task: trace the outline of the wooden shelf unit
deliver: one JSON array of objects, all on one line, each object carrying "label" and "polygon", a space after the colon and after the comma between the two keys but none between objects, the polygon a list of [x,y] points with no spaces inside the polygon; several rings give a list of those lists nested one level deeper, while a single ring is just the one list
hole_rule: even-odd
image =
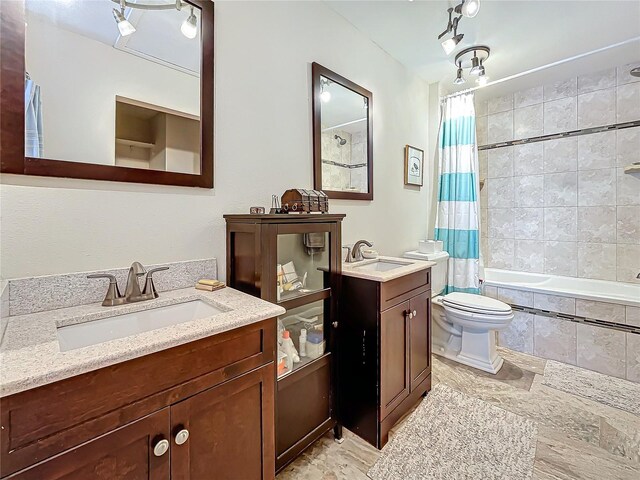
[{"label": "wooden shelf unit", "polygon": [[[281,470],[311,444],[333,427],[337,436],[341,436],[341,427],[338,422],[337,407],[337,376],[336,349],[339,326],[337,322],[337,300],[341,275],[341,222],[345,215],[327,214],[291,214],[287,215],[225,215],[227,226],[227,285],[274,303],[278,303],[288,311],[284,318],[293,310],[321,303],[323,307],[323,336],[325,344],[325,351],[319,358],[305,359],[292,370],[274,379],[276,383],[276,471]],[[320,268],[312,262],[307,273],[315,282],[322,281],[322,286],[314,285],[308,293],[277,300],[277,264],[289,255],[292,259],[301,253],[279,251],[278,244],[302,248],[302,235],[310,233],[322,233],[326,235],[324,265]],[[286,239],[279,242],[280,236],[291,236]],[[298,259],[296,266],[303,263],[303,259]]]}]

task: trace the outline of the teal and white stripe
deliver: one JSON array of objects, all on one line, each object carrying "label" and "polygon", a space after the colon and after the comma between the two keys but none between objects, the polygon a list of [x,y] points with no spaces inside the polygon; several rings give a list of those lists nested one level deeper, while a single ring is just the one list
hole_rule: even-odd
[{"label": "teal and white stripe", "polygon": [[435,238],[443,241],[445,250],[449,253],[448,270],[445,293],[455,292],[480,293],[479,272],[479,187],[475,116],[472,93],[449,98],[444,101],[439,136],[439,186]]}]

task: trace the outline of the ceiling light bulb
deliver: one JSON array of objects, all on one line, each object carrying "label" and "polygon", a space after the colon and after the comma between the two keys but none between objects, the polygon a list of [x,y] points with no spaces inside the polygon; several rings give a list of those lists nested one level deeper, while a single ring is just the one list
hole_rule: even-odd
[{"label": "ceiling light bulb", "polygon": [[114,8],[112,13],[115,21],[116,21],[117,25],[119,31],[121,36],[128,36],[136,31],[135,27],[128,21],[124,15],[124,10],[120,11]]},{"label": "ceiling light bulb", "polygon": [[476,79],[476,83],[477,83],[481,86],[485,86],[488,82],[489,81],[489,77],[483,73]]},{"label": "ceiling light bulb", "polygon": [[198,31],[197,28],[197,19],[195,15],[192,6],[191,12],[188,18],[182,23],[181,27],[181,31],[183,35],[187,38],[192,39],[196,37]]},{"label": "ceiling light bulb", "polygon": [[475,52],[474,51],[474,56],[472,59],[472,68],[471,68],[469,73],[472,75],[479,75],[480,73],[481,65],[479,59],[475,54]]},{"label": "ceiling light bulb", "polygon": [[442,42],[442,47],[445,52],[447,55],[451,54],[463,37],[463,34],[458,34]]},{"label": "ceiling light bulb", "polygon": [[480,8],[480,0],[464,0],[462,5],[461,12],[464,16],[468,18],[472,18],[476,16]]},{"label": "ceiling light bulb", "polygon": [[320,95],[321,100],[325,103],[329,102],[331,98],[331,94],[329,91],[323,90]]},{"label": "ceiling light bulb", "polygon": [[462,68],[458,68],[457,73],[457,75],[454,81],[452,82],[456,85],[460,85],[465,83],[465,79],[462,76],[463,71]]}]

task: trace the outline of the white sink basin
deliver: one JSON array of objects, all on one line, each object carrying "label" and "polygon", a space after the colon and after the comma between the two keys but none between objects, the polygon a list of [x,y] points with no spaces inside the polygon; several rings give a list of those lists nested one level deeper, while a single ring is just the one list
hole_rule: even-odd
[{"label": "white sink basin", "polygon": [[375,260],[377,261],[362,265],[353,267],[359,270],[366,271],[386,272],[397,268],[406,266],[411,264],[411,262],[405,262],[407,263],[384,260]]},{"label": "white sink basin", "polygon": [[187,302],[150,309],[67,326],[58,327],[57,332],[61,352],[97,344],[173,325],[213,316],[224,311],[200,300],[194,300]]}]

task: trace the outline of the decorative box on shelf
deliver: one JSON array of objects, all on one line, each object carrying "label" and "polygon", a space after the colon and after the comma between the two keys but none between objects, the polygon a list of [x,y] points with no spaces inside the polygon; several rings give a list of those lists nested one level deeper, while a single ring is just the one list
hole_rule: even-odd
[{"label": "decorative box on shelf", "polygon": [[288,190],[282,195],[281,202],[282,209],[287,212],[297,212],[304,213],[319,212],[324,213],[328,212],[329,207],[328,202],[328,196],[323,192],[319,190],[293,189]]}]

